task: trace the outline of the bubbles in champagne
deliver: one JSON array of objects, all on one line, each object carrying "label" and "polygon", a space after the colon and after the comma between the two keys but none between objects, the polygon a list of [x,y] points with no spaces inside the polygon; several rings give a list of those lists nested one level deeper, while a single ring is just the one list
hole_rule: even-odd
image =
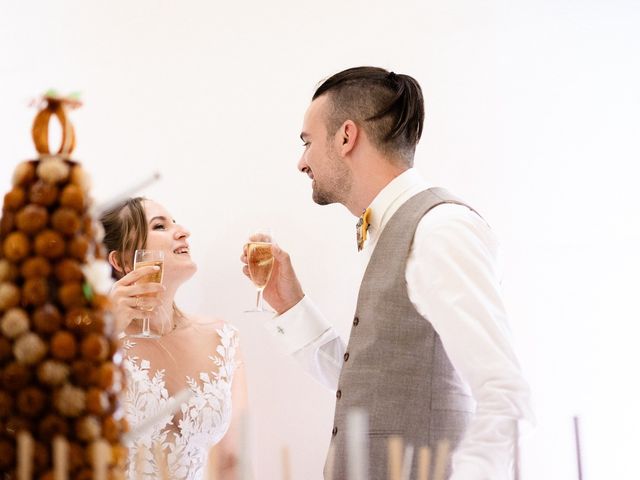
[{"label": "bubbles in champagne", "polygon": [[250,242],[247,247],[247,255],[249,271],[251,279],[258,288],[264,288],[268,282],[270,278],[274,263],[273,256],[271,250],[271,243],[263,242]]},{"label": "bubbles in champagne", "polygon": [[139,279],[137,283],[162,283],[163,269],[163,260],[158,260],[154,261],[148,261],[136,262],[134,266],[134,270],[149,266],[157,266],[161,268],[157,271],[149,274]]},{"label": "bubbles in champagne", "polygon": [[[134,266],[134,270],[149,266],[157,266],[161,268],[157,271],[153,272],[139,279],[136,283],[162,283],[163,271],[163,260],[154,260],[152,261],[143,261],[135,262]],[[145,305],[144,301],[140,303],[138,308],[141,310],[151,312],[149,311],[153,311],[153,306]],[[147,296],[149,295],[141,295],[141,297]]]}]

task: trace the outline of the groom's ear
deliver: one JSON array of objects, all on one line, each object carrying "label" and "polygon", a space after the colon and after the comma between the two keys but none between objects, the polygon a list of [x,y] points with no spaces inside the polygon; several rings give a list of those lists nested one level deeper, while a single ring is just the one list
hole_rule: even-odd
[{"label": "groom's ear", "polygon": [[338,130],[337,134],[339,138],[340,145],[339,145],[341,156],[346,156],[351,153],[357,142],[359,135],[359,129],[357,125],[351,120],[346,120]]}]

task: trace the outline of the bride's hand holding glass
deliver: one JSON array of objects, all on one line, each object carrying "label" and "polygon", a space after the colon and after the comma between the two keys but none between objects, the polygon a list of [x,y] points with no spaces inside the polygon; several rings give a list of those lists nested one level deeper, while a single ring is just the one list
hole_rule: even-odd
[{"label": "bride's hand holding glass", "polygon": [[114,283],[110,294],[116,325],[116,334],[123,332],[134,319],[140,319],[143,313],[158,307],[161,303],[159,296],[166,288],[160,283],[143,283],[139,281],[145,277],[155,275],[160,271],[160,267],[156,266],[145,266],[131,271]]}]

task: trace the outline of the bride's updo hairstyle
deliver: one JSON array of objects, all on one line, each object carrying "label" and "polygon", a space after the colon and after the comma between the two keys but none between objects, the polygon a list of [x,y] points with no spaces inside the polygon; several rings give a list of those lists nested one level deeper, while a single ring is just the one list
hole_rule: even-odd
[{"label": "bride's updo hairstyle", "polygon": [[104,243],[108,253],[115,251],[115,260],[122,270],[112,268],[112,275],[115,280],[122,278],[127,270],[133,269],[133,259],[135,250],[144,248],[147,242],[148,226],[143,204],[145,198],[140,197],[126,199],[101,215],[100,220],[105,230]]}]

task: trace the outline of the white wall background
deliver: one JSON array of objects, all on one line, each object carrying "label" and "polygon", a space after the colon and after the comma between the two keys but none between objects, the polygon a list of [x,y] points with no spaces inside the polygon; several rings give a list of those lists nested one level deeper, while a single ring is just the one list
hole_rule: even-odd
[{"label": "white wall background", "polygon": [[260,325],[261,320],[241,313],[254,299],[252,288],[241,274],[238,256],[249,227],[269,223],[294,258],[304,286],[346,336],[355,301],[353,218],[340,206],[320,208],[311,202],[309,181],[294,168],[302,149],[298,137],[302,116],[318,80],[348,66],[374,64],[415,76],[424,88],[428,119],[415,164],[429,180],[458,192],[484,214],[502,239],[505,267],[504,288],[520,358],[535,394],[538,428],[526,438],[523,455],[524,480],[576,479],[570,417],[577,413],[583,418],[587,479],[639,479],[636,457],[640,428],[638,366],[640,206],[637,187],[640,131],[640,5],[637,1],[555,0],[522,1],[492,0],[301,1],[239,2],[144,0],[15,2],[0,0],[0,190],[6,191],[14,164],[33,155],[29,131],[34,112],[26,107],[29,99],[49,88],[82,92],[85,106],[72,115],[78,134],[77,156],[93,174],[95,198],[103,200],[159,169],[165,178],[145,194],[166,203],[177,219],[191,228],[193,250],[201,271],[181,293],[184,306],[226,318],[241,329],[249,381],[257,478],[263,480],[280,478],[280,447],[292,447],[294,479],[319,480],[331,426],[333,398],[275,350]]}]

